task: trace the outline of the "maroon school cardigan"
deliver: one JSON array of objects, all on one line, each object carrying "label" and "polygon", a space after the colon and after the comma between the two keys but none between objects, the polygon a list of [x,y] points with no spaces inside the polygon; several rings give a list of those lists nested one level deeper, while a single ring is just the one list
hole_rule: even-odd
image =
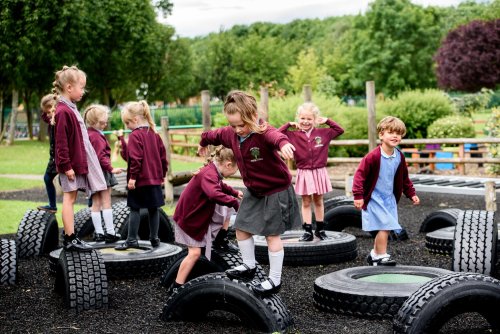
[{"label": "maroon school cardigan", "polygon": [[239,203],[237,199],[238,193],[235,189],[224,183],[221,176],[212,162],[201,169],[199,173],[192,178],[181,194],[174,213],[173,219],[184,232],[194,239],[199,241],[203,240],[213,216],[216,204],[232,207],[237,211],[239,207]]},{"label": "maroon school cardigan", "polygon": [[328,151],[330,141],[344,133],[344,129],[339,124],[329,119],[325,122],[330,128],[313,128],[309,137],[302,130],[289,131],[290,124],[289,122],[280,127],[278,131],[286,135],[295,148],[294,157],[298,169],[313,169],[322,168],[327,165]]},{"label": "maroon school cardigan", "polygon": [[69,106],[60,100],[56,106],[55,117],[55,156],[56,168],[59,173],[64,173],[72,169],[76,174],[81,175],[88,173],[88,167],[83,137],[80,125],[76,116]]},{"label": "maroon school cardigan", "polygon": [[[352,190],[355,200],[363,199],[364,201],[363,209],[366,210],[367,206],[377,182],[380,170],[381,150],[381,146],[378,146],[364,157],[360,163],[355,173],[353,183]],[[397,203],[399,201],[403,192],[410,200],[416,193],[413,184],[409,178],[405,158],[402,152],[396,149],[401,157],[401,161],[396,172],[394,180],[393,192]]]},{"label": "maroon school cardigan", "polygon": [[87,128],[90,141],[95,151],[102,169],[105,171],[111,172],[113,168],[111,164],[110,155],[111,157],[111,150],[109,144],[104,135],[99,131],[91,127]]},{"label": "maroon school cardigan", "polygon": [[277,151],[289,142],[287,137],[269,125],[262,134],[254,133],[240,144],[238,136],[230,126],[226,126],[218,129],[202,133],[200,144],[201,146],[214,145],[222,145],[232,149],[235,155],[241,176],[245,185],[254,196],[267,196],[287,189],[291,184],[291,175],[286,165],[279,155]]}]

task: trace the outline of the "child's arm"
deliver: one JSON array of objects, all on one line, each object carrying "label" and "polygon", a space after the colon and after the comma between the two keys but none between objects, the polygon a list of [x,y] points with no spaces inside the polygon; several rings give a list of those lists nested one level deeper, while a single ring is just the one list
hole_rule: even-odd
[{"label": "child's arm", "polygon": [[121,130],[115,131],[112,133],[115,134],[120,142],[121,146],[120,150],[120,154],[123,160],[127,161],[128,160],[127,155],[127,143],[124,138],[123,130],[119,129]]},{"label": "child's arm", "polygon": [[339,136],[344,133],[344,129],[337,123],[325,117],[318,117],[317,119],[317,123],[320,124],[325,124],[329,126],[330,128],[330,133],[331,139],[333,139]]},{"label": "child's arm", "polygon": [[136,137],[137,136],[129,136],[128,150],[129,172],[130,177],[128,184],[129,189],[135,189],[135,183],[140,174],[142,166],[143,154],[143,143],[140,143]]},{"label": "child's arm", "polygon": [[161,158],[163,176],[165,177],[167,173],[168,169],[168,162],[166,156],[166,149],[160,136],[161,135],[157,135],[159,148],[160,150],[160,160]]},{"label": "child's arm", "polygon": [[[214,146],[222,145],[226,147],[231,148],[231,144],[229,138],[226,137],[225,133],[227,133],[227,127],[217,129],[201,133],[201,140],[200,140],[197,153],[201,156],[205,156],[208,154],[208,150],[207,146],[210,145],[216,145]],[[233,133],[233,129],[229,129],[232,133]]]},{"label": "child's arm", "polygon": [[61,111],[61,112],[56,113],[55,134],[56,132],[55,141],[55,148],[57,167],[59,172],[63,172],[67,175],[70,180],[73,180],[75,174],[72,168],[71,163],[69,152],[69,148],[68,137],[72,131],[69,127],[69,123],[70,121],[67,113]]},{"label": "child's arm", "polygon": [[361,209],[364,204],[364,186],[366,181],[366,177],[369,167],[365,158],[363,158],[358,167],[355,173],[353,180],[352,191],[354,198],[354,204],[356,208]]},{"label": "child's arm", "polygon": [[409,177],[408,169],[407,168],[406,161],[403,154],[401,154],[402,159],[401,162],[403,170],[403,192],[405,196],[412,200],[412,201],[414,205],[418,205],[420,204],[420,200],[416,193],[415,189],[411,180]]},{"label": "child's arm", "polygon": [[286,133],[289,127],[291,127],[298,128],[298,124],[295,122],[287,122],[279,128],[277,130],[282,133],[286,135]]},{"label": "child's arm", "polygon": [[269,128],[262,134],[267,142],[271,145],[280,150],[280,152],[285,159],[293,159],[295,148],[289,141],[287,136],[277,131],[277,129],[271,127],[267,127]]},{"label": "child's arm", "polygon": [[223,190],[222,186],[218,181],[213,178],[209,177],[204,177],[201,181],[200,185],[203,191],[207,196],[209,198],[213,201],[220,205],[229,206],[227,207],[232,207],[237,211],[239,208],[239,204],[238,200],[234,197],[225,193]]}]

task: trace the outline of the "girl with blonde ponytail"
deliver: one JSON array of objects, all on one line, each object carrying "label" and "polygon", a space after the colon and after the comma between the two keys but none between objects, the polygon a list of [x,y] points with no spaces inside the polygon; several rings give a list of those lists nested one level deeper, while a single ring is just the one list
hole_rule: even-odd
[{"label": "girl with blonde ponytail", "polygon": [[165,204],[161,187],[168,168],[168,163],[166,159],[166,150],[160,137],[156,132],[155,126],[147,102],[143,100],[138,102],[128,102],[122,110],[122,120],[127,128],[131,130],[126,150],[127,166],[127,184],[128,188],[127,203],[130,209],[128,235],[127,240],[121,245],[114,248],[118,250],[125,250],[129,248],[139,248],[138,233],[140,222],[140,208],[147,208],[149,212],[150,239],[153,249],[161,244],[158,237],[159,219],[158,208]]}]

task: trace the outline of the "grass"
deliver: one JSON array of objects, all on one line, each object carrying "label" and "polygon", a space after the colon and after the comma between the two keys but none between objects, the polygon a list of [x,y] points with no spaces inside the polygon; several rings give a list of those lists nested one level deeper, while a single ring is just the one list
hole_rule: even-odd
[{"label": "grass", "polygon": [[34,180],[16,179],[10,178],[0,177],[0,191],[19,190],[24,189],[43,188],[44,186],[43,175],[42,177],[41,175],[39,180]]},{"label": "grass", "polygon": [[476,137],[481,138],[486,136],[483,130],[487,122],[491,116],[491,113],[475,113],[471,116],[474,121],[474,127],[476,135]]}]

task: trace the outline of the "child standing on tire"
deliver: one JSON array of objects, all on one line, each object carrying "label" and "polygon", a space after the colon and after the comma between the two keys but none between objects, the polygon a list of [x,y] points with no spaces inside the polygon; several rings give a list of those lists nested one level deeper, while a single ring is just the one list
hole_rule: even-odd
[{"label": "child standing on tire", "polygon": [[[307,102],[298,107],[297,116],[298,122],[289,122],[280,127],[278,130],[286,135],[295,148],[294,156],[297,167],[297,172],[295,186],[295,192],[302,197],[302,216],[304,221],[303,228],[305,231],[299,241],[312,241],[315,236],[322,240],[328,239],[324,229],[324,213],[323,194],[333,191],[326,167],[328,155],[329,144],[331,140],[341,135],[344,131],[342,127],[334,121],[324,117],[319,116],[319,108],[311,102]],[[311,204],[314,208],[316,223],[316,230],[313,236],[312,227],[312,213]],[[330,128],[315,128],[321,124],[326,124]],[[296,131],[287,130],[291,127],[295,128]]]},{"label": "child standing on tire", "polygon": [[185,283],[192,269],[200,257],[202,247],[206,247],[205,256],[210,259],[213,237],[221,228],[221,224],[212,220],[217,219],[221,212],[215,212],[216,206],[233,208],[237,211],[239,207],[239,199],[243,198],[243,193],[234,189],[221,180],[235,174],[238,168],[235,157],[231,149],[220,146],[215,149],[213,160],[196,172],[179,198],[173,218],[175,222],[175,239],[177,243],[183,244],[188,247],[188,254],[181,263],[172,288],[176,288]]},{"label": "child standing on tire", "polygon": [[57,213],[56,196],[56,190],[53,181],[58,174],[55,162],[55,142],[54,127],[51,122],[53,112],[56,102],[54,94],[46,94],[41,100],[41,105],[42,112],[41,116],[42,120],[48,124],[48,131],[50,147],[49,150],[49,159],[44,176],[44,181],[46,188],[47,195],[49,200],[49,204],[44,206],[39,206],[36,208],[53,213]]},{"label": "child standing on tire", "polygon": [[206,155],[208,145],[223,145],[233,150],[244,183],[247,188],[244,193],[235,223],[236,235],[243,260],[243,264],[226,271],[227,276],[232,279],[252,280],[256,271],[255,250],[253,234],[266,236],[269,253],[270,272],[267,280],[253,287],[254,292],[260,295],[266,295],[277,293],[281,287],[281,277],[284,254],[280,234],[295,225],[301,225],[301,220],[297,200],[291,182],[291,175],[286,165],[279,155],[278,150],[287,159],[293,158],[294,146],[288,141],[287,137],[266,123],[258,119],[257,104],[254,97],[240,91],[232,91],[227,95],[224,105],[224,113],[230,125],[225,127],[203,133],[198,150],[199,155]]},{"label": "child standing on tire", "polygon": [[[93,104],[86,108],[84,112],[83,118],[86,124],[90,141],[97,155],[104,177],[106,181],[107,189],[93,194],[92,197],[91,218],[95,229],[94,241],[99,242],[113,243],[120,240],[121,236],[115,233],[111,203],[111,188],[118,183],[114,175],[122,172],[121,168],[113,168],[111,164],[111,151],[110,146],[103,132],[107,125],[109,113],[108,106]],[[101,220],[101,212],[106,228],[106,232],[104,232]]]},{"label": "child standing on tire", "polygon": [[122,110],[122,120],[126,127],[131,130],[126,149],[127,165],[127,204],[130,208],[128,236],[125,242],[114,249],[125,250],[129,248],[139,248],[139,242],[140,208],[148,209],[149,216],[150,238],[151,245],[154,249],[160,245],[160,241],[158,237],[159,221],[159,208],[165,204],[162,190],[162,186],[168,167],[165,148],[161,138],[157,132],[147,101],[143,100],[138,102],[128,102]]},{"label": "child standing on tire", "polygon": [[388,236],[391,230],[400,230],[401,227],[398,222],[397,204],[403,192],[417,206],[420,202],[409,176],[403,153],[397,147],[406,133],[405,124],[399,119],[388,115],[377,124],[377,131],[382,144],[365,156],[359,165],[354,176],[352,191],[354,196],[354,203],[355,207],[362,210],[362,227],[364,231],[378,231],[374,242],[374,246],[367,258],[368,265],[379,266],[393,266],[397,264],[387,253]]},{"label": "child standing on tire", "polygon": [[90,142],[84,122],[75,104],[80,101],[85,92],[86,80],[86,74],[75,66],[64,66],[62,70],[56,72],[53,92],[58,100],[51,122],[55,127],[55,160],[61,186],[64,193],[63,198],[62,217],[64,228],[64,236],[63,245],[66,250],[91,251],[92,247],[78,238],[74,232],[74,206],[77,196],[78,190],[84,190],[88,196],[95,192],[105,190],[107,186],[95,152]]}]

